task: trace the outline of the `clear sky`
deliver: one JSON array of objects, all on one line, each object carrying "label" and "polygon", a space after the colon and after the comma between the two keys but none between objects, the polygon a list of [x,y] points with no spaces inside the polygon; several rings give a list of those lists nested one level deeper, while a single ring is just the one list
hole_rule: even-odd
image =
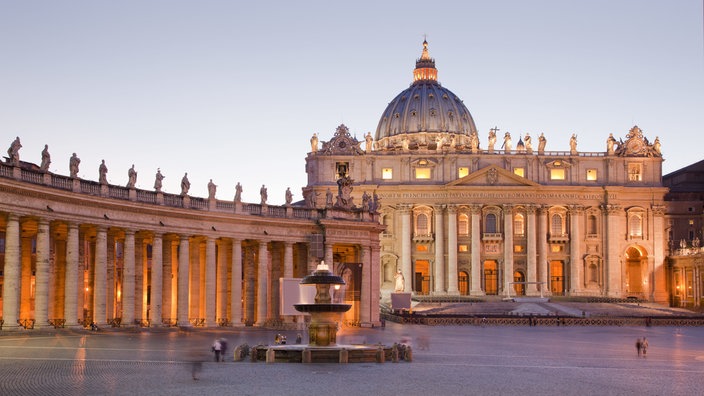
[{"label": "clear sky", "polygon": [[44,143],[49,145],[52,172],[68,175],[68,159],[74,151],[82,159],[79,177],[96,180],[101,159],[107,161],[109,183],[126,185],[128,168],[133,164],[138,172],[137,188],[152,189],[157,168],[165,175],[164,191],[178,194],[181,177],[188,171],[193,196],[207,197],[207,184],[211,177],[218,186],[217,199],[233,199],[236,182],[243,184],[243,201],[258,203],[260,185],[267,185],[270,204],[283,204],[285,188],[290,187],[296,201],[301,199],[301,188],[306,185],[305,160],[314,131],[326,142],[342,122],[361,140],[366,132],[374,134],[385,105],[410,84],[415,61],[420,55],[425,34],[438,69],[438,80],[463,100],[473,116],[485,148],[488,130],[495,126],[516,136],[546,134],[548,150],[569,150],[569,135],[578,134],[578,151],[604,151],[609,132],[622,139],[637,124],[650,141],[659,135],[665,160],[664,174],[701,160],[704,130],[704,38],[702,0],[649,0],[347,1],[218,1],[210,0],[68,1],[0,1],[0,143],[3,155],[16,135],[22,140],[21,159],[39,164]]}]

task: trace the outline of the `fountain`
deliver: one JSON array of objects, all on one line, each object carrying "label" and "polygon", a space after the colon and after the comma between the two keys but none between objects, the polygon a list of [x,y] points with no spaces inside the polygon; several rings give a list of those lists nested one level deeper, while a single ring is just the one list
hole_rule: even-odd
[{"label": "fountain", "polygon": [[310,321],[308,326],[309,336],[309,342],[306,346],[302,344],[274,345],[258,345],[252,349],[252,361],[265,361],[271,363],[275,362],[330,363],[381,362],[397,359],[398,353],[394,348],[379,344],[371,345],[367,344],[337,345],[338,323],[342,313],[346,312],[351,308],[351,304],[333,303],[330,292],[331,287],[345,285],[345,281],[339,276],[334,275],[322,260],[314,272],[301,280],[300,285],[315,286],[316,291],[314,303],[305,303],[293,304],[296,310],[303,313],[310,314]]}]

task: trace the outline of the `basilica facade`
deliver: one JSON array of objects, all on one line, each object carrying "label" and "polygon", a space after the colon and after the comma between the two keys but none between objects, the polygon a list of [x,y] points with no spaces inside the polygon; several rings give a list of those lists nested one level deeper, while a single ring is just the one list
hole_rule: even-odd
[{"label": "basilica facade", "polygon": [[631,297],[664,303],[668,301],[666,265],[665,200],[666,189],[662,184],[662,158],[659,138],[650,141],[638,126],[622,132],[621,137],[605,136],[603,152],[580,152],[576,134],[549,137],[513,134],[494,128],[481,137],[471,114],[460,98],[438,82],[438,73],[425,41],[420,58],[416,62],[411,85],[393,98],[381,115],[375,135],[368,133],[358,141],[343,124],[319,148],[315,134],[307,161],[308,184],[303,192],[310,206],[329,207],[335,202],[321,202],[317,196],[330,196],[340,178],[353,179],[356,187],[355,204],[378,211],[382,225],[379,277],[382,296],[397,289],[394,279],[400,271],[404,290],[417,295],[454,296],[458,295],[479,296],[494,295]]}]

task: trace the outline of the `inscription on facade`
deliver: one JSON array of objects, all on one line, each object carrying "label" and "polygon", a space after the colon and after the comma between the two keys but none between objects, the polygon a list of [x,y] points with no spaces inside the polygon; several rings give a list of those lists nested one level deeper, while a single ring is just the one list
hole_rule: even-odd
[{"label": "inscription on facade", "polygon": [[[424,192],[420,193],[405,192],[401,193],[380,193],[381,199],[436,199],[440,198],[449,199],[523,199],[527,200],[544,199],[560,199],[583,200],[604,200],[604,194],[558,193],[513,192],[460,192],[456,193],[444,192]],[[608,199],[612,200],[617,198],[616,194],[608,194]]]}]

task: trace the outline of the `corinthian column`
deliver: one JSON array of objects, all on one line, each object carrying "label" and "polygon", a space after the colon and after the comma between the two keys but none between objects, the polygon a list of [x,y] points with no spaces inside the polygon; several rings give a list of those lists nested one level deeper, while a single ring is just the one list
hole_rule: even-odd
[{"label": "corinthian column", "polygon": [[[360,323],[367,324],[371,323],[370,308],[371,301],[370,301],[371,271],[371,253],[370,248],[366,246],[361,246],[362,271],[360,305]],[[351,285],[347,285],[349,288]]]},{"label": "corinthian column", "polygon": [[550,294],[550,289],[548,281],[548,269],[547,252],[548,248],[547,243],[547,209],[543,206],[538,206],[538,232],[537,237],[538,239],[537,243],[538,252],[537,267],[539,274],[539,278],[541,283],[540,287],[543,295],[546,294]]},{"label": "corinthian column", "polygon": [[[537,253],[536,249],[537,245],[536,218],[536,207],[532,205],[528,205],[526,208],[527,212],[527,273],[526,277],[527,282],[537,282],[537,267],[536,263],[537,259]],[[535,283],[528,283],[527,288],[527,295],[534,295],[539,294]]]},{"label": "corinthian column", "polygon": [[401,220],[401,268],[404,279],[404,290],[408,292],[412,292],[412,276],[411,249],[411,227],[410,225],[411,209],[410,205],[404,204],[399,205],[399,209]]},{"label": "corinthian column", "polygon": [[509,284],[513,281],[513,260],[514,262],[513,251],[514,246],[513,237],[513,207],[510,205],[503,205],[504,223],[504,280],[503,285],[506,296],[510,296],[512,285]]},{"label": "corinthian column", "polygon": [[661,303],[666,303],[668,299],[667,284],[667,276],[665,264],[665,254],[664,249],[665,245],[664,226],[664,217],[666,210],[665,205],[653,205],[652,211],[653,217],[653,238],[654,242],[653,261],[654,266],[652,270],[653,274],[651,289],[653,293],[651,298],[656,302]]},{"label": "corinthian column", "polygon": [[457,205],[448,205],[447,208],[448,230],[448,294],[453,295],[459,295],[458,284],[457,243]]},{"label": "corinthian column", "polygon": [[445,273],[444,269],[445,265],[444,252],[444,244],[443,205],[434,205],[435,230],[435,236],[434,240],[435,252],[434,275],[434,292],[437,294],[442,294],[445,289],[444,281],[445,279]]},{"label": "corinthian column", "polygon": [[48,321],[48,309],[49,287],[50,267],[49,263],[50,257],[50,229],[48,220],[44,219],[40,219],[38,225],[36,247],[35,294],[35,324],[39,327],[49,326]]},{"label": "corinthian column", "polygon": [[20,249],[20,232],[19,217],[14,214],[9,214],[6,227],[5,236],[6,240],[5,249],[4,281],[3,292],[3,315],[4,323],[3,327],[10,328],[16,328],[19,312],[20,280],[20,264],[21,260]]},{"label": "corinthian column", "polygon": [[583,239],[581,233],[582,228],[581,225],[582,221],[583,207],[576,205],[570,206],[570,255],[570,286],[571,294],[574,295],[578,294],[582,289],[582,283],[584,278],[583,271],[583,265],[580,252],[580,241]]},{"label": "corinthian column", "polygon": [[481,232],[480,227],[481,205],[472,205],[471,208],[471,286],[470,295],[477,296],[482,296],[486,294],[481,288]]},{"label": "corinthian column", "polygon": [[622,225],[623,209],[617,205],[605,205],[606,219],[606,257],[605,262],[607,277],[607,295],[610,297],[621,297],[621,287],[622,283],[621,268],[621,264],[619,258],[619,243],[623,238],[625,231]]}]

